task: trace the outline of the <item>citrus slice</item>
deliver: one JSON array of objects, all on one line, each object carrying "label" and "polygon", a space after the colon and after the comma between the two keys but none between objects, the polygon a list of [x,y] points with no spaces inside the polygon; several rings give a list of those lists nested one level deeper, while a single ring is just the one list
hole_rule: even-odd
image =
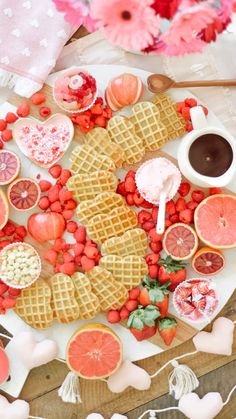
[{"label": "citrus slice", "polygon": [[26,211],[34,208],[38,204],[40,197],[40,189],[38,184],[33,179],[27,178],[19,178],[9,185],[7,193],[10,204],[17,210],[22,211]]},{"label": "citrus slice", "polygon": [[18,156],[14,153],[10,151],[2,150],[0,152],[0,185],[6,185],[10,183],[18,176],[20,169],[20,160]]},{"label": "citrus slice", "polygon": [[120,340],[113,330],[101,324],[91,324],[80,327],[71,338],[67,347],[67,364],[69,368],[80,376],[87,379],[98,379],[107,377],[113,374],[119,367],[122,361],[122,345]]},{"label": "citrus slice", "polygon": [[210,248],[211,247],[206,247],[199,249],[194,256],[192,262],[192,266],[195,271],[200,274],[205,275],[211,275],[215,274],[219,272],[223,269],[225,264],[225,260],[224,256],[219,250]]},{"label": "citrus slice", "polygon": [[163,245],[164,251],[174,259],[177,260],[186,260],[192,257],[196,251],[198,246],[198,240],[197,235],[193,228],[186,224],[182,223],[176,223],[168,228],[165,233],[163,239]]},{"label": "citrus slice", "polygon": [[234,196],[222,194],[216,194],[208,197],[200,203],[195,212],[194,216],[195,228],[200,239],[207,245],[216,249],[236,247],[236,197]]},{"label": "citrus slice", "polygon": [[2,229],[6,224],[8,220],[9,214],[9,206],[5,195],[3,191],[0,188],[0,229]]}]

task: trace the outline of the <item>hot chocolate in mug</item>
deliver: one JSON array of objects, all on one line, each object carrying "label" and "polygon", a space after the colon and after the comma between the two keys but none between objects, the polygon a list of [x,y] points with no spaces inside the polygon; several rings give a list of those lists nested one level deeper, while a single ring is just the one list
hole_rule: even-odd
[{"label": "hot chocolate in mug", "polygon": [[222,187],[227,185],[232,179],[236,172],[236,141],[232,135],[225,130],[209,125],[203,110],[199,105],[190,109],[193,130],[182,139],[178,151],[178,161],[179,167],[184,176],[193,183],[202,187]]}]

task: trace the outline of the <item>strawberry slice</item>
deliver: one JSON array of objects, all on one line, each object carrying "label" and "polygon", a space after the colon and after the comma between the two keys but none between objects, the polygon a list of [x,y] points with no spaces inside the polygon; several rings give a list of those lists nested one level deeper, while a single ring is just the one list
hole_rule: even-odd
[{"label": "strawberry slice", "polygon": [[166,317],[166,318],[158,320],[158,327],[159,333],[166,345],[169,346],[172,342],[176,335],[177,331],[177,323],[175,319],[173,318]]}]

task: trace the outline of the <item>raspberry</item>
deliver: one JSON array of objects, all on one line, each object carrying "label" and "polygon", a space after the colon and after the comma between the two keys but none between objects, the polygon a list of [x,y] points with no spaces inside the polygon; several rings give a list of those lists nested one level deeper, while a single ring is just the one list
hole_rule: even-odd
[{"label": "raspberry", "polygon": [[156,232],[156,228],[152,228],[149,232],[149,235],[150,241],[155,243],[158,242],[162,239],[163,235],[164,234],[159,234]]},{"label": "raspberry", "polygon": [[150,253],[152,254],[148,254],[145,258],[146,261],[148,265],[153,265],[158,263],[160,256],[159,254],[155,253]]},{"label": "raspberry", "polygon": [[8,142],[12,140],[12,130],[8,129],[5,129],[3,132],[2,130],[1,137],[4,142]]},{"label": "raspberry", "polygon": [[82,267],[85,272],[90,271],[96,264],[94,260],[89,258],[85,255],[84,254],[81,258],[81,263]]},{"label": "raspberry", "polygon": [[50,263],[50,264],[55,265],[55,264],[57,260],[58,254],[56,250],[50,249],[46,251],[44,255],[44,259]]},{"label": "raspberry", "polygon": [[67,223],[66,230],[70,233],[75,233],[76,229],[77,231],[78,226],[76,222],[74,221],[70,221]]},{"label": "raspberry", "polygon": [[27,231],[25,227],[23,226],[17,226],[15,231],[17,235],[23,238],[25,238],[27,235]]},{"label": "raspberry", "polygon": [[71,176],[71,172],[67,169],[62,169],[60,177],[60,182],[62,186],[65,186],[67,182]]},{"label": "raspberry", "polygon": [[126,201],[129,206],[133,206],[134,204],[134,194],[132,193],[128,193],[126,196]]},{"label": "raspberry", "polygon": [[53,185],[55,186],[52,186],[48,192],[48,198],[51,204],[52,203],[58,201],[59,201],[59,190],[60,190],[58,185]]},{"label": "raspberry", "polygon": [[99,104],[103,105],[103,101],[104,102],[102,97],[97,97],[95,101],[95,104]]},{"label": "raspberry", "polygon": [[15,113],[11,112],[8,112],[5,117],[6,122],[10,124],[15,122],[18,118],[18,117]]},{"label": "raspberry", "polygon": [[74,234],[74,237],[77,243],[83,243],[83,245],[86,241],[86,230],[84,226],[78,226],[78,228]]},{"label": "raspberry", "polygon": [[130,311],[124,306],[120,311],[120,319],[125,320],[126,318],[127,320],[130,314]]},{"label": "raspberry", "polygon": [[9,298],[5,298],[2,303],[2,308],[7,310],[12,308],[15,307],[16,303],[16,302],[15,298],[13,298],[7,297]]},{"label": "raspberry", "polygon": [[158,278],[159,266],[155,264],[156,265],[149,265],[148,267],[148,271],[149,275],[152,279],[156,279]]},{"label": "raspberry", "polygon": [[186,206],[188,207],[186,208],[193,210],[193,211],[197,208],[198,204],[197,202],[193,201],[189,201]]},{"label": "raspberry", "polygon": [[191,108],[197,106],[197,101],[193,98],[188,98],[186,99],[185,100],[185,105]]},{"label": "raspberry", "polygon": [[54,212],[61,213],[62,211],[62,207],[60,201],[56,201],[54,202],[50,205],[50,208],[53,213]]},{"label": "raspberry", "polygon": [[173,200],[169,200],[171,201],[167,202],[166,207],[166,213],[170,215],[172,215],[176,213],[176,211],[175,204]]},{"label": "raspberry", "polygon": [[177,213],[172,215],[169,217],[169,221],[170,220],[172,224],[174,224],[179,222],[179,216]]},{"label": "raspberry", "polygon": [[72,256],[69,252],[65,252],[63,255],[63,262],[66,263],[74,262],[74,259],[73,254]]},{"label": "raspberry", "polygon": [[65,201],[67,201],[71,199],[72,199],[73,195],[72,192],[64,188],[62,188],[59,193],[59,198],[62,203]]},{"label": "raspberry", "polygon": [[26,102],[19,105],[19,106],[16,111],[16,112],[19,117],[25,117],[29,115],[30,111],[30,107],[28,103]]},{"label": "raspberry", "polygon": [[152,210],[152,218],[155,224],[156,222],[157,224],[157,221],[159,209],[158,207],[154,207]]},{"label": "raspberry", "polygon": [[31,98],[32,103],[37,106],[45,102],[46,98],[44,94],[42,92],[38,92],[34,94],[33,94]]},{"label": "raspberry", "polygon": [[85,245],[84,252],[84,253],[88,258],[92,259],[96,259],[97,255],[98,257],[99,252],[97,248],[93,246]]},{"label": "raspberry", "polygon": [[44,118],[50,115],[51,113],[51,109],[49,107],[45,106],[46,107],[41,107],[39,110],[39,112],[40,116]]},{"label": "raspberry", "polygon": [[117,187],[116,193],[117,193],[123,196],[126,196],[127,193],[125,187],[125,183],[126,182],[123,181],[119,182],[119,183]]},{"label": "raspberry", "polygon": [[63,263],[60,267],[60,272],[66,275],[73,275],[75,272],[75,263],[73,262],[65,262],[67,263]]},{"label": "raspberry", "polygon": [[186,197],[184,196],[188,195],[189,192],[191,187],[190,183],[186,182],[182,182],[179,187],[178,192],[182,197]]},{"label": "raspberry", "polygon": [[72,210],[64,210],[62,213],[63,216],[65,220],[71,220],[69,219],[73,218],[74,214],[74,211]]},{"label": "raspberry", "polygon": [[98,104],[93,105],[91,109],[90,108],[91,114],[97,115],[101,115],[103,114],[103,110],[102,105],[98,103]]},{"label": "raspberry", "polygon": [[2,230],[5,236],[11,236],[15,233],[16,229],[16,227],[13,223],[12,224],[9,220]]},{"label": "raspberry", "polygon": [[213,188],[209,188],[209,194],[211,195],[218,194],[222,193],[222,189],[219,187],[211,187]]},{"label": "raspberry", "polygon": [[113,114],[113,112],[111,108],[107,107],[105,109],[104,107],[103,113],[103,117],[104,115],[107,119],[111,119]]},{"label": "raspberry", "polygon": [[156,242],[151,242],[149,245],[150,248],[154,253],[159,254],[161,252],[162,248],[162,242],[160,241]]},{"label": "raspberry", "polygon": [[51,176],[56,179],[60,177],[62,170],[61,166],[59,165],[55,165],[51,167],[48,171]]},{"label": "raspberry", "polygon": [[138,223],[141,225],[145,222],[151,219],[152,217],[151,213],[145,210],[141,210],[138,214]]},{"label": "raspberry", "polygon": [[134,288],[130,290],[129,293],[129,300],[137,300],[139,297],[140,293],[140,289],[138,288]]},{"label": "raspberry", "polygon": [[127,309],[128,310],[131,312],[135,310],[138,306],[138,301],[136,300],[128,300],[125,305],[125,306]]},{"label": "raspberry", "polygon": [[181,198],[178,198],[175,205],[176,207],[176,211],[178,212],[183,211],[186,207],[186,203],[184,199],[185,198],[179,197]]},{"label": "raspberry", "polygon": [[190,209],[184,209],[186,210],[182,210],[179,214],[180,223],[181,222],[182,222],[186,224],[190,224],[193,220],[193,211]]},{"label": "raspberry", "polygon": [[52,186],[52,185],[49,181],[45,180],[41,180],[39,183],[39,185],[41,192],[45,192],[49,190]]},{"label": "raspberry", "polygon": [[5,120],[4,119],[0,119],[0,131],[2,131],[6,130],[7,126],[7,124]]},{"label": "raspberry", "polygon": [[77,244],[73,244],[72,247],[72,251],[73,251],[75,256],[79,256],[83,254],[84,248],[85,247],[84,244],[80,243],[75,243]]},{"label": "raspberry", "polygon": [[150,220],[151,221],[147,221],[142,224],[142,228],[147,232],[148,232],[154,228],[155,224],[154,222]]},{"label": "raspberry", "polygon": [[187,121],[190,120],[191,116],[190,115],[190,108],[185,106],[185,107],[182,108],[182,114],[183,118]]},{"label": "raspberry", "polygon": [[121,318],[120,315],[119,311],[117,310],[109,310],[107,314],[107,319],[109,323],[119,323]]},{"label": "raspberry", "polygon": [[73,199],[71,199],[69,200],[64,203],[64,209],[67,210],[75,209],[77,206],[77,202]]},{"label": "raspberry", "polygon": [[144,199],[139,192],[136,191],[133,196],[134,202],[134,203],[137,207],[141,206],[144,201]]},{"label": "raspberry", "polygon": [[205,195],[203,191],[199,190],[194,190],[191,195],[191,196],[193,200],[194,201],[198,203],[200,203],[205,197]]},{"label": "raspberry", "polygon": [[136,189],[136,185],[135,181],[133,177],[130,176],[126,178],[124,186],[125,186],[125,188],[126,192],[130,193],[134,193]]},{"label": "raspberry", "polygon": [[107,121],[105,117],[103,116],[97,116],[95,119],[95,125],[97,125],[97,126],[105,128],[107,124]]},{"label": "raspberry", "polygon": [[39,201],[38,205],[41,210],[47,210],[50,206],[50,202],[48,198],[49,197],[43,196],[45,197],[41,197]]}]

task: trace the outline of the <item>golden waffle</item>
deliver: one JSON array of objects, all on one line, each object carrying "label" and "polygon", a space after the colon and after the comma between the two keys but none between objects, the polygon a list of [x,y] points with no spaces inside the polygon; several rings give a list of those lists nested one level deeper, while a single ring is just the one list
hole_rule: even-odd
[{"label": "golden waffle", "polygon": [[144,230],[139,228],[126,231],[122,236],[118,237],[113,237],[107,240],[103,243],[101,247],[101,251],[102,255],[116,255],[121,256],[136,255],[144,257],[146,253],[147,249],[147,236]]},{"label": "golden waffle", "polygon": [[53,312],[50,305],[51,297],[51,290],[49,286],[46,281],[42,280],[37,280],[34,284],[27,288],[21,290],[21,294],[16,300],[16,305],[14,309],[18,316],[22,318],[25,322],[34,328],[39,329],[45,329],[51,326],[53,322]]},{"label": "golden waffle", "polygon": [[161,121],[160,117],[160,113],[157,107],[153,103],[149,102],[139,102],[133,106],[131,115],[130,120],[135,126],[136,133],[139,137],[143,139],[146,150],[153,151],[159,149],[168,139],[168,133],[166,128]]},{"label": "golden waffle", "polygon": [[124,151],[125,155],[125,160],[127,164],[133,164],[139,162],[142,158],[145,152],[144,142],[140,137],[136,135],[134,125],[128,119],[118,115],[111,118],[108,123],[107,129],[112,141],[121,146]]},{"label": "golden waffle", "polygon": [[115,191],[117,187],[118,180],[114,174],[110,172],[104,171],[97,171],[92,173],[84,174],[78,174],[73,176],[68,180],[67,185],[68,189],[73,192],[73,196],[78,202],[87,200],[95,198],[99,193],[106,191]]},{"label": "golden waffle", "polygon": [[117,168],[118,167],[122,167],[123,163],[125,160],[125,158],[123,150],[119,145],[112,143],[111,139],[106,129],[100,127],[96,127],[87,134],[85,140],[86,144],[87,144],[93,148],[94,152],[96,152],[100,154],[104,154],[110,157],[114,162]]},{"label": "golden waffle", "polygon": [[62,273],[58,273],[49,279],[48,283],[49,283],[52,293],[52,297],[51,306],[53,310],[54,314],[54,318],[55,318],[61,323],[69,323],[80,318],[80,309],[75,297],[75,288],[72,279],[68,276]]},{"label": "golden waffle", "polygon": [[137,217],[135,212],[127,206],[122,206],[114,209],[107,214],[98,214],[92,218],[90,220],[87,226],[87,232],[89,237],[97,243],[101,244],[106,240],[111,237],[122,235],[126,231],[131,229],[137,226]]},{"label": "golden waffle", "polygon": [[180,137],[184,135],[186,131],[185,128],[185,122],[183,118],[176,110],[176,105],[171,99],[168,95],[161,94],[163,95],[157,95],[153,97],[153,102],[157,107],[159,109],[160,115],[161,120],[167,129],[169,139],[175,139]]},{"label": "golden waffle", "polygon": [[100,303],[98,298],[92,291],[90,281],[87,276],[81,273],[77,272],[72,276],[72,280],[74,284],[76,291],[75,295],[80,308],[80,318],[83,320],[89,320],[93,318],[97,315],[100,310]]},{"label": "golden waffle", "polygon": [[103,311],[107,311],[110,309],[120,309],[128,299],[128,293],[126,289],[123,285],[116,281],[110,272],[98,266],[96,266],[86,274],[90,281],[93,291],[97,296],[100,302],[101,310]]},{"label": "golden waffle", "polygon": [[121,195],[113,192],[103,192],[96,196],[94,199],[81,202],[76,209],[76,213],[80,223],[86,225],[92,217],[100,213],[106,213],[110,212],[114,208],[126,205],[124,200]]},{"label": "golden waffle", "polygon": [[70,157],[71,165],[70,170],[72,174],[83,173],[88,173],[101,170],[105,170],[109,171],[114,172],[116,168],[114,161],[108,156],[104,154],[99,154],[95,152],[93,148],[86,144],[76,147],[72,152]]},{"label": "golden waffle", "polygon": [[115,255],[106,255],[100,259],[99,265],[104,268],[111,272],[114,277],[118,282],[123,284],[128,290],[138,286],[142,283],[144,276],[148,274],[148,268],[144,258],[139,256],[133,255],[122,257]]}]

